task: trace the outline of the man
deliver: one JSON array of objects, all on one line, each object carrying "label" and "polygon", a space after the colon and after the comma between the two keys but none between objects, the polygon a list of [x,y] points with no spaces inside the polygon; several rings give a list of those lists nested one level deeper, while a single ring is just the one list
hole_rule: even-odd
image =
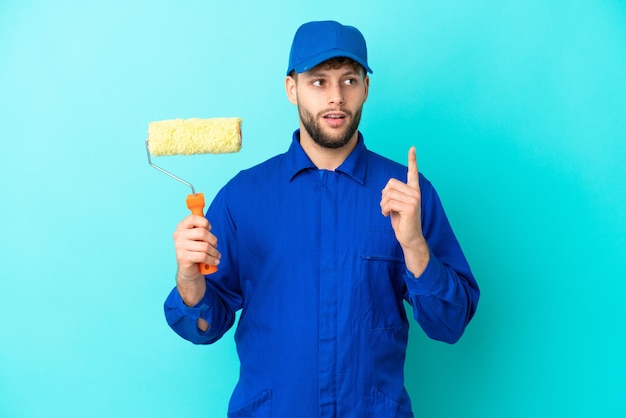
[{"label": "man", "polygon": [[[300,129],[295,131],[289,151],[237,175],[218,194],[204,217],[190,215],[179,224],[174,235],[178,267],[177,284],[164,304],[168,323],[181,336],[199,345],[216,342],[234,324],[235,312],[242,309],[235,337],[241,364],[240,378],[229,403],[230,417],[412,417],[411,404],[404,386],[403,368],[408,337],[408,322],[403,300],[412,304],[414,317],[431,338],[453,343],[459,339],[475,311],[480,292],[432,185],[418,172],[414,147],[408,151],[408,168],[368,151],[358,127],[362,108],[369,94],[369,69],[365,40],[356,28],[330,21],[306,23],[298,29],[293,41],[286,80],[287,97],[298,107]],[[216,273],[203,277],[196,266],[200,262],[220,265]]]}]

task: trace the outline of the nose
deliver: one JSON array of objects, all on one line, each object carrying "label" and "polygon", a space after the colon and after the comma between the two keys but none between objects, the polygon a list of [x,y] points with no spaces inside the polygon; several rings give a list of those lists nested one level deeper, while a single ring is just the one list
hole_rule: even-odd
[{"label": "nose", "polygon": [[344,104],[345,101],[344,96],[344,92],[341,84],[339,83],[335,83],[329,90],[329,94],[328,98],[329,104],[336,104],[334,105],[340,104],[338,105]]}]

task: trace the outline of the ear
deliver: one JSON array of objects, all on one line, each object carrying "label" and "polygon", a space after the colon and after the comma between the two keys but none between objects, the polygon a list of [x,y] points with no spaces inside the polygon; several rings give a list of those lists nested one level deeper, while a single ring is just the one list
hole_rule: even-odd
[{"label": "ear", "polygon": [[297,99],[296,80],[291,76],[287,76],[285,80],[285,85],[287,96],[289,100],[292,104],[297,105]]},{"label": "ear", "polygon": [[365,103],[367,99],[369,91],[370,79],[368,75],[366,74],[364,78],[364,98],[363,102]]}]

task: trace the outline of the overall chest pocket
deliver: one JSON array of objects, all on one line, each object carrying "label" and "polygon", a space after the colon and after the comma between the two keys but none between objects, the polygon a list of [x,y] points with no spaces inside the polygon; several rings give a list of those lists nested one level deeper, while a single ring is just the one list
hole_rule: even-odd
[{"label": "overall chest pocket", "polygon": [[402,253],[392,231],[383,231],[381,232],[369,232],[363,237],[360,261],[360,296],[361,312],[363,316],[363,323],[372,330],[385,330],[403,328],[407,327],[407,319],[403,301],[406,286],[404,280],[405,265]]}]

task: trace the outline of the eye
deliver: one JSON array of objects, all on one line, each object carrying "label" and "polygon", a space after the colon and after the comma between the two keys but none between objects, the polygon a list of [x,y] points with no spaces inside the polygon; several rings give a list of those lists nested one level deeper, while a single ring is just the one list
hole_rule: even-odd
[{"label": "eye", "polygon": [[315,87],[321,87],[323,84],[323,80],[319,79],[312,81],[312,85]]},{"label": "eye", "polygon": [[344,83],[347,85],[355,85],[357,83],[357,79],[355,78],[349,78],[344,81]]}]

